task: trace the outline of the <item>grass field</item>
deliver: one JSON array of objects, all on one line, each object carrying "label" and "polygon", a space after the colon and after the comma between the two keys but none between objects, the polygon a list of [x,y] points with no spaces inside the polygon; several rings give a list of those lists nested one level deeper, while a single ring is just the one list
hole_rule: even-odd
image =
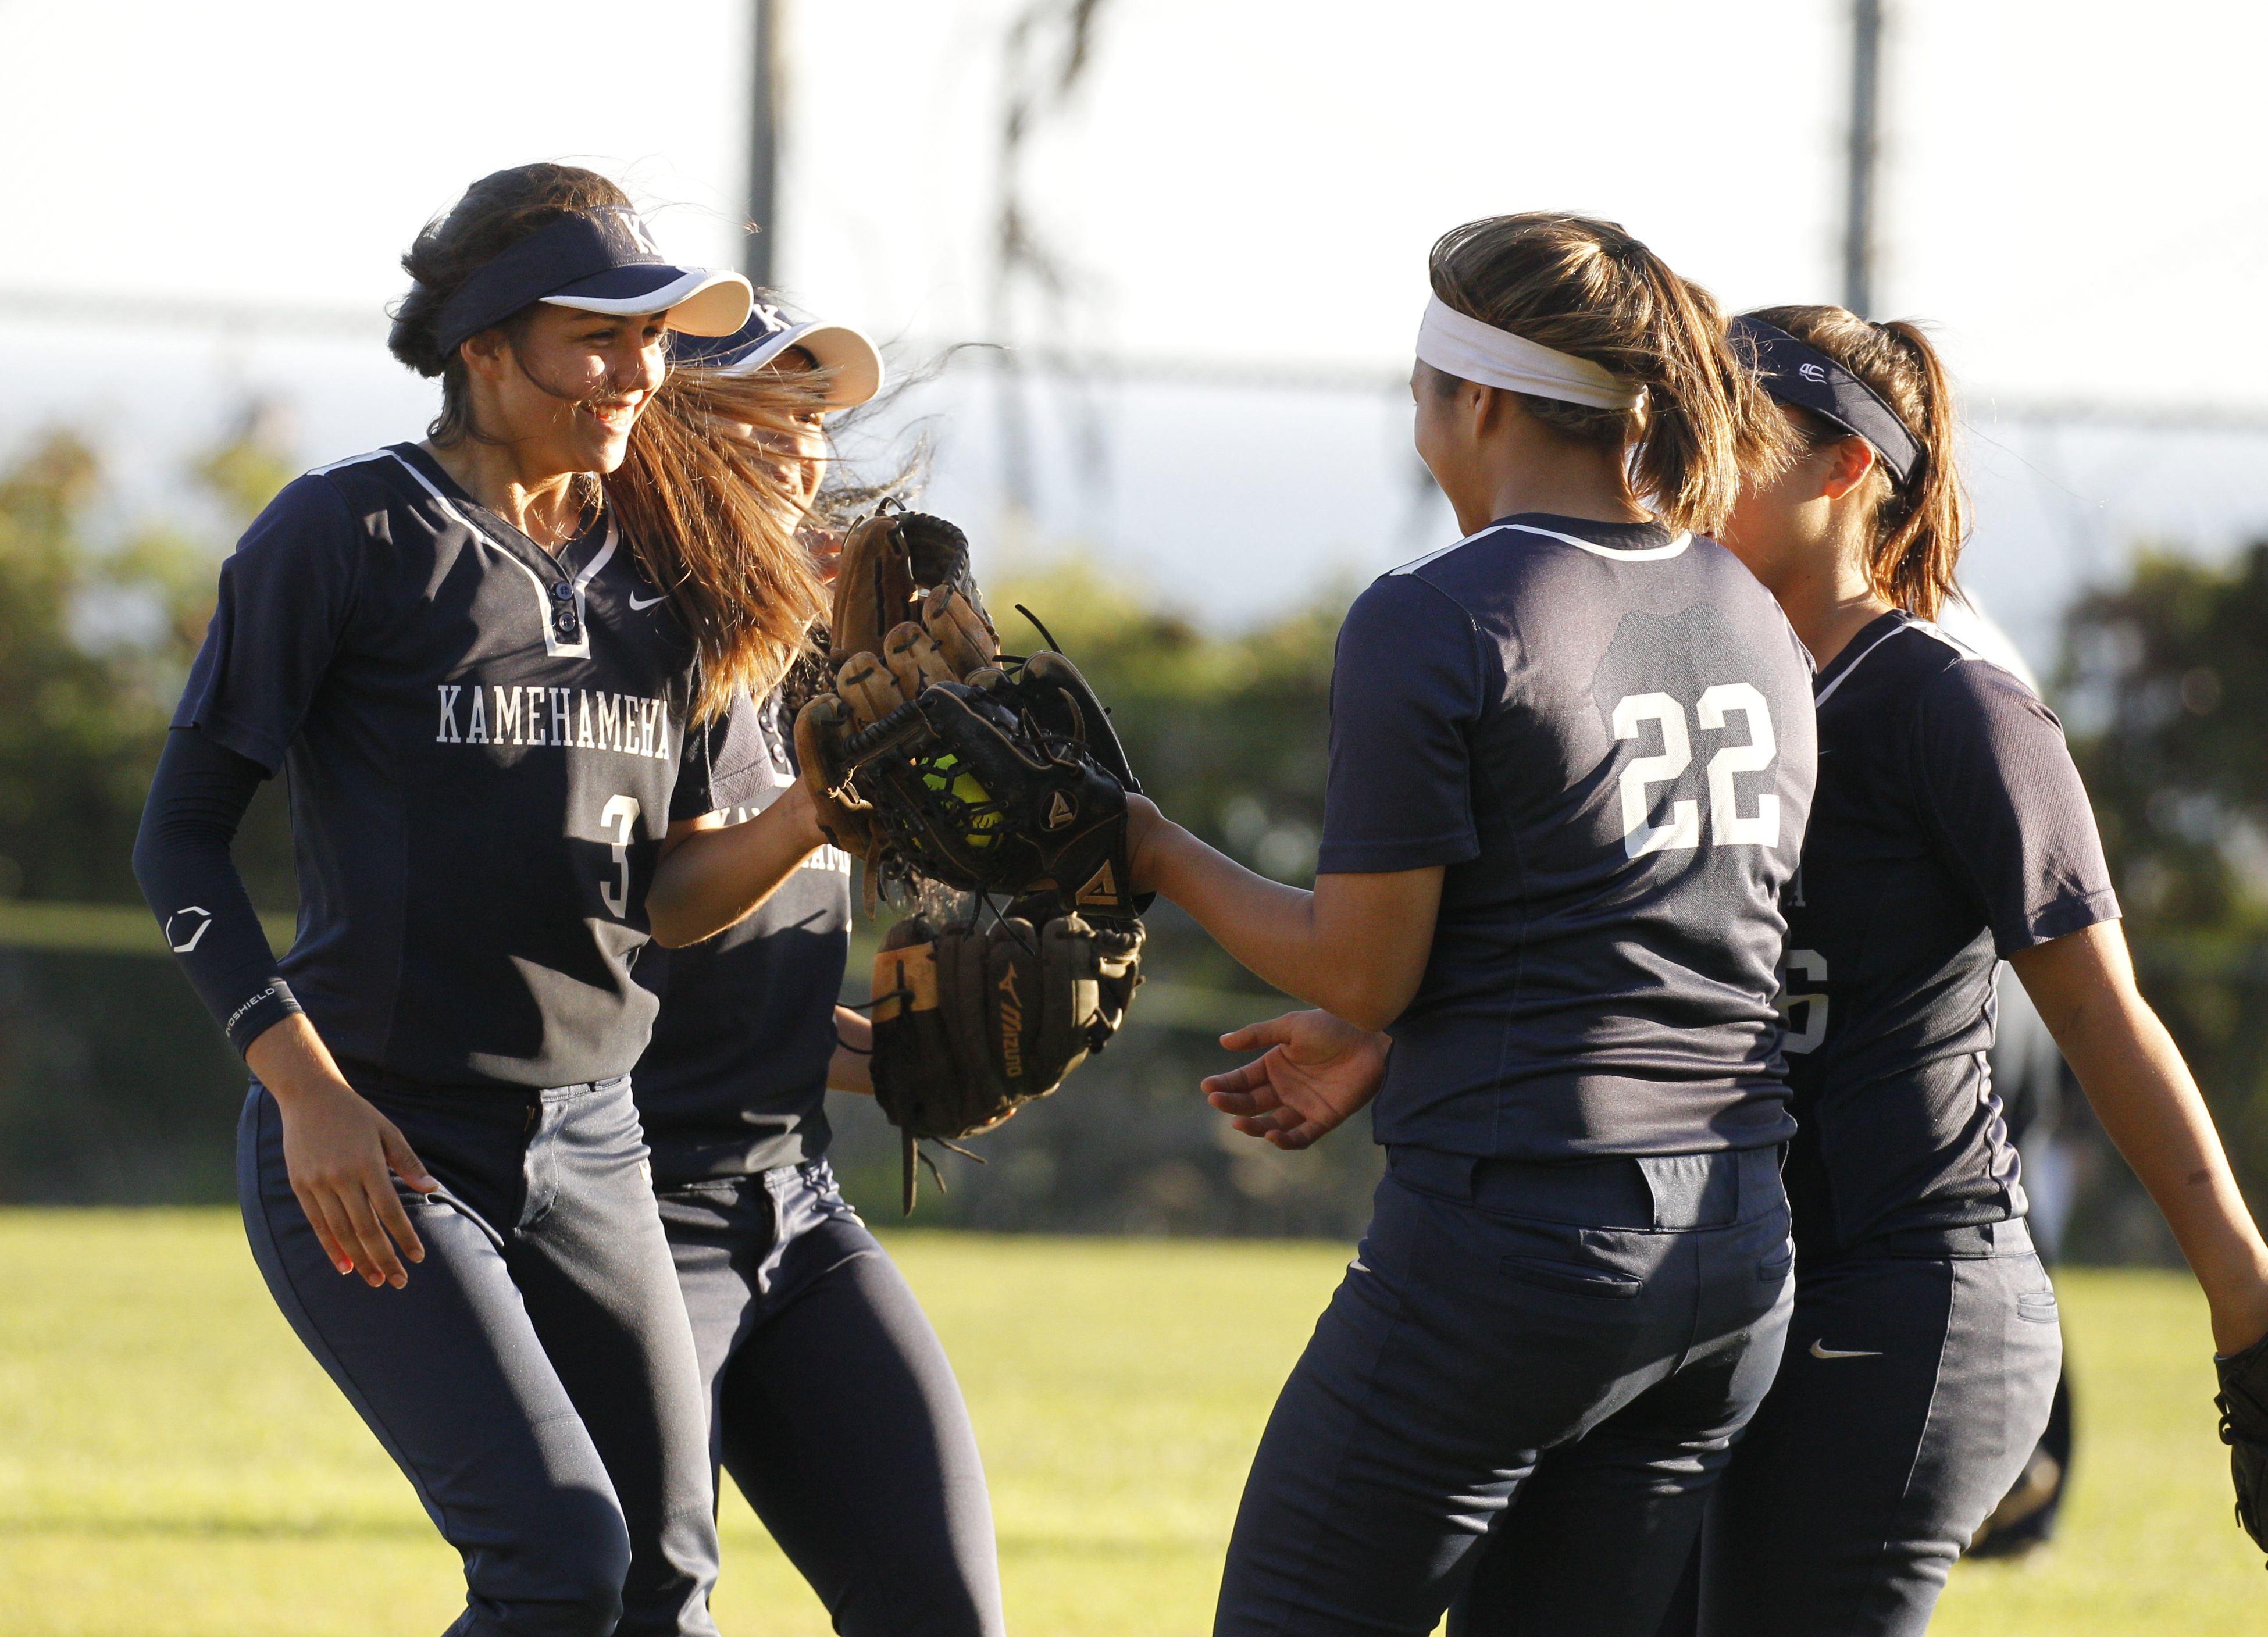
[{"label": "grass field", "polygon": [[[0,1213],[0,1630],[9,1637],[343,1637],[439,1632],[460,1603],[456,1563],[361,1426],[291,1336],[259,1286],[232,1212]],[[914,1235],[892,1243],[944,1334],[970,1397],[993,1486],[1011,1625],[1027,1637],[1174,1637],[1207,1629],[1219,1556],[1248,1457],[1275,1390],[1345,1259],[1343,1249],[1322,1244],[1055,1241]],[[2081,1448],[2064,1539],[2032,1561],[1960,1568],[1934,1629],[1955,1637],[2203,1637],[2258,1632],[2268,1609],[2268,1574],[2230,1522],[2223,1453],[2213,1433],[2202,1306],[2184,1280],[2161,1274],[2067,1272],[2059,1282],[2079,1383]],[[718,1619],[728,1637],[821,1637],[828,1622],[735,1496],[727,1496]]]}]

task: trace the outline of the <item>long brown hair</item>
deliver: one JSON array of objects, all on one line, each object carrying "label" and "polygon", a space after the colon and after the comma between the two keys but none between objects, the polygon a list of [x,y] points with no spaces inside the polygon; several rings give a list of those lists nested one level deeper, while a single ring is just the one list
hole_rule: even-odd
[{"label": "long brown hair", "polygon": [[[1796,305],[1762,309],[1752,315],[1786,332],[1846,368],[1887,402],[1923,449],[1918,466],[1901,483],[1878,461],[1868,482],[1874,485],[1873,539],[1868,556],[1868,577],[1878,595],[1919,617],[1933,620],[1948,596],[1958,597],[1955,565],[1968,531],[1967,502],[1955,460],[1955,414],[1949,379],[1924,331],[1911,320],[1875,323],[1839,306]],[[1807,444],[1814,449],[1855,434],[1804,409],[1789,407]]]},{"label": "long brown hair", "polygon": [[1528,212],[1469,222],[1440,237],[1431,252],[1429,271],[1433,292],[1442,302],[1471,318],[1599,365],[1646,387],[1646,406],[1626,412],[1515,394],[1526,412],[1574,441],[1624,452],[1632,489],[1673,525],[1706,534],[1721,527],[1737,496],[1743,467],[1777,461],[1786,440],[1782,424],[1728,343],[1725,315],[1709,292],[1679,276],[1617,225],[1567,213]]},{"label": "long brown hair", "polygon": [[824,379],[811,373],[769,372],[734,378],[696,368],[674,369],[635,424],[622,466],[605,481],[607,492],[643,565],[696,641],[702,662],[695,718],[702,720],[721,711],[740,689],[763,697],[809,645],[809,629],[824,609],[824,586],[796,529],[800,520],[779,483],[764,442],[794,437],[798,417],[823,409]]},{"label": "long brown hair", "polygon": [[[394,308],[388,348],[400,362],[421,375],[441,379],[442,410],[428,428],[428,436],[445,446],[475,435],[465,365],[457,348],[441,349],[437,322],[446,303],[472,275],[510,247],[570,213],[630,205],[629,196],[612,180],[588,169],[545,162],[492,173],[472,184],[450,210],[427,224],[401,261],[415,283]],[[517,341],[533,308],[506,320],[501,327]]]}]

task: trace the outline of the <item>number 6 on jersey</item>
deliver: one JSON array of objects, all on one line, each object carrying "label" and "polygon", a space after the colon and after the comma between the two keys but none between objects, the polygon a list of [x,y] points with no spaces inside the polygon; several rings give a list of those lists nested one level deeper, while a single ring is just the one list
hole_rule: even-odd
[{"label": "number 6 on jersey", "polygon": [[[1658,723],[1663,745],[1660,754],[1633,757],[1619,778],[1625,856],[1632,860],[1653,852],[1697,848],[1700,838],[1698,803],[1690,799],[1672,801],[1668,822],[1653,825],[1649,786],[1676,779],[1691,763],[1690,741],[1684,706],[1668,693],[1654,692],[1624,697],[1611,712],[1612,728],[1616,740],[1637,740],[1642,722]],[[1778,752],[1768,705],[1761,691],[1746,682],[1715,684],[1703,693],[1695,709],[1700,728],[1709,732],[1726,729],[1727,712],[1737,712],[1745,719],[1749,742],[1719,748],[1707,766],[1712,842],[1717,845],[1777,845],[1779,834],[1779,799],[1776,793],[1760,794],[1754,815],[1740,815],[1734,775],[1765,769]]]}]

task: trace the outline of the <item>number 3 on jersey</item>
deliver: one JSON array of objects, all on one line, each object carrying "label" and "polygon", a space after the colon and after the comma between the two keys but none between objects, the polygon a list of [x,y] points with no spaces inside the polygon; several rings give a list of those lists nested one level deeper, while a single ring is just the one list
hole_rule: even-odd
[{"label": "number 3 on jersey", "polygon": [[[1615,708],[1610,721],[1616,740],[1638,739],[1641,724],[1651,721],[1659,725],[1663,747],[1660,754],[1633,757],[1619,778],[1625,857],[1633,859],[1653,852],[1697,848],[1700,841],[1698,802],[1690,799],[1672,801],[1667,823],[1653,824],[1649,787],[1677,778],[1690,764],[1691,750],[1685,707],[1669,694],[1656,692],[1624,697]],[[1776,793],[1761,794],[1754,815],[1740,815],[1734,775],[1763,770],[1773,762],[1777,748],[1767,702],[1756,688],[1743,682],[1714,685],[1703,693],[1695,708],[1699,726],[1705,731],[1724,731],[1729,712],[1744,718],[1749,742],[1719,748],[1707,766],[1712,842],[1718,845],[1777,845],[1779,834],[1779,800]]]},{"label": "number 3 on jersey", "polygon": [[626,918],[631,883],[629,848],[641,808],[638,800],[618,793],[608,800],[601,813],[601,825],[615,831],[611,852],[618,879],[601,882],[601,897],[609,911],[618,919]]}]

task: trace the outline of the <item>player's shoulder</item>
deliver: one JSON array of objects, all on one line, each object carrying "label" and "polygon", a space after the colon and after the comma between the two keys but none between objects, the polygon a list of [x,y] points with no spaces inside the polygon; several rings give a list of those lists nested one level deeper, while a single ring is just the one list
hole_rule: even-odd
[{"label": "player's shoulder", "polygon": [[1681,562],[1692,579],[1695,594],[1706,597],[1752,626],[1760,624],[1786,640],[1798,654],[1807,675],[1814,669],[1813,657],[1798,637],[1777,598],[1731,549],[1710,536],[1696,535]]},{"label": "player's shoulder", "polygon": [[1955,632],[1904,612],[1896,612],[1863,632],[1822,675],[1816,699],[1823,711],[1837,700],[1845,711],[1859,710],[1879,727],[1893,716],[1905,716],[1933,743],[1950,734],[1962,738],[1981,728],[1989,736],[1999,725],[2021,719],[2060,726],[2027,678]]},{"label": "player's shoulder", "polygon": [[1821,671],[1819,704],[1837,696],[1887,695],[1911,700],[1942,676],[1980,657],[1948,633],[1900,609],[1883,614],[1860,630]]},{"label": "player's shoulder", "polygon": [[1932,702],[1963,702],[1989,710],[2021,709],[2043,712],[2045,708],[2030,680],[2004,661],[1943,624],[1908,616],[1890,645],[1894,664],[1917,686],[1918,697]]},{"label": "player's shoulder", "polygon": [[1469,579],[1458,553],[1469,542],[1460,542],[1392,568],[1379,575],[1357,595],[1348,615],[1348,623],[1358,630],[1378,625],[1444,623],[1469,626],[1473,612],[1462,588]]},{"label": "player's shoulder", "polygon": [[284,486],[262,513],[261,521],[282,520],[310,526],[328,522],[351,524],[378,513],[409,493],[418,475],[404,461],[401,446],[369,451],[313,468]]},{"label": "player's shoulder", "polygon": [[1970,740],[1994,745],[2037,741],[2044,734],[2061,739],[2063,724],[2025,677],[1950,634],[1931,628],[1930,634],[1953,650],[1956,657],[1926,679],[1916,692],[1926,736],[1933,743]]},{"label": "player's shoulder", "polygon": [[357,533],[357,513],[348,497],[319,469],[304,474],[284,485],[261,510],[239,544],[239,554],[299,546],[343,542]]},{"label": "player's shoulder", "polygon": [[314,555],[357,561],[379,531],[380,520],[410,496],[405,486],[415,478],[396,446],[371,451],[312,468],[284,485],[261,512],[239,542],[236,556],[250,560],[290,563]]},{"label": "player's shoulder", "polygon": [[433,485],[412,461],[416,452],[405,445],[386,446],[331,461],[311,469],[297,482],[332,492],[352,511],[360,513],[379,508]]}]

